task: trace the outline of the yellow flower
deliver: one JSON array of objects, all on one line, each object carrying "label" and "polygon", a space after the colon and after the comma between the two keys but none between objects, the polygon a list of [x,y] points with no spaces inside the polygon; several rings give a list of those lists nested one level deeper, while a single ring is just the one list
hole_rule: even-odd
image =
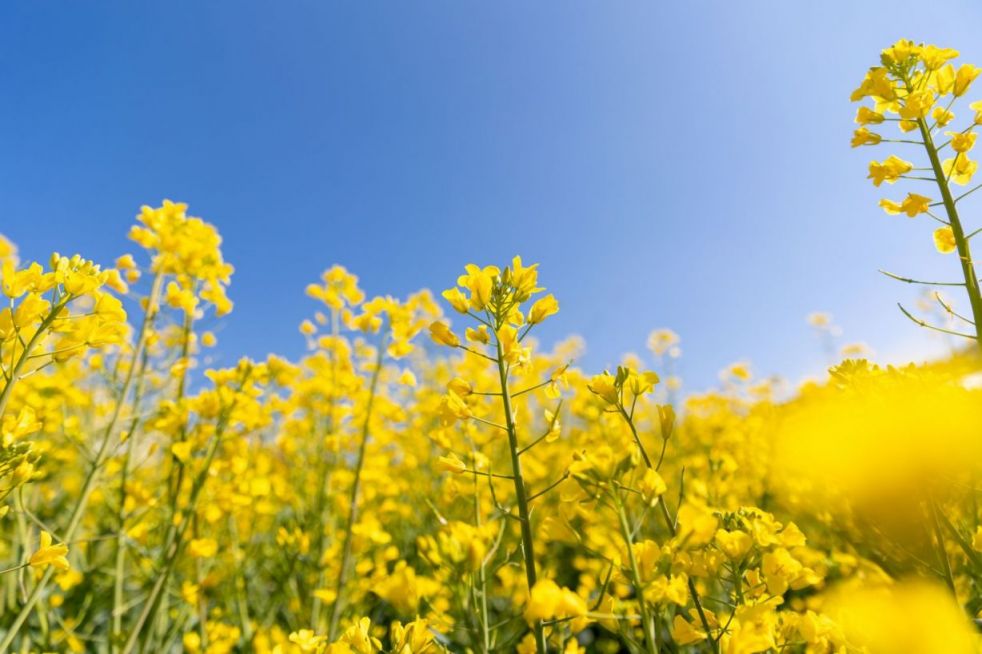
[{"label": "yellow flower", "polygon": [[516,328],[509,324],[504,324],[497,331],[496,336],[501,348],[504,360],[512,364],[520,363],[525,354],[525,350],[520,345]]},{"label": "yellow flower", "polygon": [[925,196],[913,193],[909,193],[902,203],[897,203],[888,199],[884,199],[880,200],[880,205],[887,214],[894,215],[903,213],[912,218],[922,213],[928,212],[930,208],[931,199]]},{"label": "yellow flower", "polygon": [[945,132],[951,139],[950,143],[953,150],[959,153],[965,153],[971,150],[974,146],[977,136],[975,132],[950,132]]},{"label": "yellow flower", "polygon": [[546,318],[557,313],[559,310],[558,302],[552,294],[548,294],[533,303],[528,315],[528,324],[537,324],[542,322]]},{"label": "yellow flower", "polygon": [[874,67],[869,70],[861,84],[850,96],[851,101],[857,101],[861,100],[865,97],[871,97],[888,101],[893,101],[896,97],[895,84],[889,77],[889,73],[885,67]]},{"label": "yellow flower", "polygon": [[670,329],[663,328],[654,330],[649,334],[647,341],[647,347],[657,356],[661,356],[667,352],[669,352],[679,344],[680,338],[678,334]]},{"label": "yellow flower", "polygon": [[976,530],[973,536],[972,543],[972,548],[977,551],[982,552],[982,526],[975,529]]},{"label": "yellow flower", "polygon": [[907,39],[900,39],[891,46],[881,51],[881,58],[884,63],[897,64],[906,64],[908,59],[919,54],[923,46],[919,46]]},{"label": "yellow flower", "polygon": [[957,249],[956,241],[951,227],[944,226],[933,231],[933,238],[936,249],[943,254],[947,254],[953,252]]},{"label": "yellow flower", "polygon": [[932,91],[928,90],[919,90],[909,94],[898,112],[901,118],[908,120],[912,120],[924,118],[928,115],[934,104],[935,97]]},{"label": "yellow flower", "polygon": [[452,390],[449,390],[441,399],[439,407],[439,414],[444,425],[449,425],[458,420],[464,420],[470,418],[472,414],[465,401]]},{"label": "yellow flower", "polygon": [[958,57],[959,51],[949,48],[942,48],[932,45],[924,45],[920,47],[920,58],[924,65],[929,70],[936,70],[942,67],[948,60]]},{"label": "yellow flower", "polygon": [[865,127],[860,127],[854,131],[853,137],[851,141],[851,147],[855,148],[866,145],[876,145],[882,140],[882,136],[869,130]]},{"label": "yellow flower", "polygon": [[350,627],[345,631],[340,640],[348,645],[357,654],[373,654],[381,649],[381,642],[370,634],[371,620],[367,617],[363,617],[358,620]]},{"label": "yellow flower", "polygon": [[704,544],[710,542],[713,538],[718,526],[718,519],[708,507],[700,506],[690,503],[686,503],[679,509],[677,517],[678,525],[678,536],[692,546]]},{"label": "yellow flower", "polygon": [[201,538],[197,539],[192,539],[188,545],[188,554],[194,558],[212,558],[217,554],[218,544],[214,539],[208,538]]},{"label": "yellow flower", "polygon": [[118,257],[114,263],[114,267],[120,270],[129,270],[135,268],[136,264],[132,255],[129,254]]},{"label": "yellow flower", "polygon": [[641,396],[651,392],[660,381],[659,377],[656,372],[650,371],[638,372],[631,370],[628,375],[626,382],[626,386],[634,396]]},{"label": "yellow flower", "polygon": [[468,342],[486,344],[490,343],[490,336],[488,329],[485,325],[481,325],[476,328],[467,327],[465,331],[465,337]]},{"label": "yellow flower", "polygon": [[473,386],[466,380],[460,377],[456,377],[447,384],[448,390],[454,393],[461,398],[467,397],[473,393]]},{"label": "yellow flower", "polygon": [[668,439],[674,431],[676,416],[674,408],[670,405],[659,405],[657,409],[659,418],[660,435],[664,439]]},{"label": "yellow flower", "polygon": [[459,338],[449,328],[445,323],[438,321],[434,321],[429,327],[431,338],[437,343],[451,347],[457,347],[460,343]]},{"label": "yellow flower", "polygon": [[978,167],[978,162],[970,159],[966,154],[959,154],[952,158],[946,159],[942,164],[943,171],[946,176],[950,178],[951,182],[961,185],[965,185],[970,182]]},{"label": "yellow flower", "polygon": [[978,635],[959,604],[944,588],[922,581],[903,581],[897,584],[878,588],[866,586],[842,589],[836,593],[829,609],[831,616],[841,627],[850,644],[862,651],[873,652],[877,654],[932,654],[936,653],[967,654],[977,651]]},{"label": "yellow flower", "polygon": [[51,534],[46,531],[41,531],[38,549],[33,553],[29,559],[29,565],[33,567],[46,567],[50,565],[61,571],[65,571],[69,569],[70,565],[67,559],[67,555],[69,551],[68,546],[64,544],[52,545],[53,539]]},{"label": "yellow flower", "polygon": [[619,391],[616,385],[616,380],[614,376],[607,372],[605,372],[592,377],[588,385],[589,390],[603,399],[610,404],[615,405],[619,403]]},{"label": "yellow flower", "polygon": [[530,624],[540,620],[559,618],[559,619],[584,616],[588,612],[588,608],[583,598],[567,588],[562,588],[550,579],[543,579],[536,582],[535,586],[531,589],[530,598],[524,612],[525,619]]},{"label": "yellow flower", "polygon": [[438,469],[456,474],[460,474],[467,471],[467,466],[455,453],[451,453],[448,455],[440,456],[438,459]]},{"label": "yellow flower", "polygon": [[466,288],[470,291],[470,308],[476,311],[482,311],[490,301],[495,281],[501,272],[494,266],[487,266],[483,269],[473,264],[468,264],[465,268],[467,274],[460,276],[457,281],[459,286]]},{"label": "yellow flower", "polygon": [[932,111],[932,118],[937,124],[939,126],[943,127],[952,121],[955,116],[951,111],[937,105]]},{"label": "yellow flower", "polygon": [[311,652],[315,652],[327,639],[323,636],[316,636],[312,630],[306,629],[302,629],[298,631],[292,632],[289,636],[289,641],[299,647],[302,652],[306,654]]},{"label": "yellow flower", "polygon": [[966,63],[959,68],[955,77],[954,85],[952,91],[953,95],[957,97],[962,96],[968,89],[971,84],[979,75],[982,70],[972,65]]},{"label": "yellow flower", "polygon": [[9,240],[0,233],[0,263],[9,261],[13,269],[17,264],[17,247]]},{"label": "yellow flower", "polygon": [[892,155],[881,163],[874,161],[869,164],[869,172],[868,179],[872,179],[874,186],[878,187],[884,182],[892,184],[896,182],[900,177],[913,169],[913,164]]},{"label": "yellow flower", "polygon": [[678,645],[687,645],[702,641],[707,638],[707,634],[703,630],[697,629],[682,616],[676,614],[673,620],[673,624],[671,634],[673,641]]},{"label": "yellow flower", "polygon": [[393,622],[390,629],[393,646],[393,654],[423,654],[434,651],[434,637],[429,629],[427,620],[417,617],[415,621],[409,623],[404,626],[398,621]]},{"label": "yellow flower", "polygon": [[456,287],[445,290],[442,295],[451,305],[455,310],[466,315],[469,309],[469,302],[466,296],[462,293],[458,287]]},{"label": "yellow flower", "polygon": [[188,581],[184,581],[181,586],[180,593],[181,598],[188,604],[196,607],[198,603],[200,595],[200,588],[199,586]]},{"label": "yellow flower", "polygon": [[855,122],[860,125],[875,124],[880,124],[885,120],[885,116],[881,113],[872,110],[862,105],[857,111]]},{"label": "yellow flower", "polygon": [[714,539],[717,545],[729,559],[736,561],[740,560],[750,549],[753,544],[753,541],[750,535],[741,531],[728,531],[724,529],[720,529],[715,535]]},{"label": "yellow flower", "polygon": [[181,462],[186,464],[192,456],[193,448],[192,441],[180,441],[171,445],[170,449],[173,456]]},{"label": "yellow flower", "polygon": [[667,485],[657,471],[651,468],[646,468],[645,472],[639,484],[638,489],[641,493],[644,500],[653,505],[654,501],[667,491]]},{"label": "yellow flower", "polygon": [[527,267],[523,265],[522,260],[520,256],[515,256],[512,261],[512,265],[506,269],[508,276],[507,283],[515,289],[515,299],[519,302],[524,302],[533,294],[543,290],[537,287],[538,264],[533,264]]}]

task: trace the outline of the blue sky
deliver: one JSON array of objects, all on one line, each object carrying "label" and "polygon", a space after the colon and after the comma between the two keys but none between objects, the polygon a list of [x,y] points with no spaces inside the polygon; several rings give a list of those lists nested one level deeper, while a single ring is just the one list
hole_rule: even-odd
[{"label": "blue sky", "polygon": [[29,258],[74,251],[104,262],[133,249],[124,237],[140,205],[171,197],[221,228],[227,259],[238,267],[230,290],[237,309],[217,326],[223,357],[302,352],[297,323],[315,309],[302,288],[335,261],[358,273],[367,292],[403,295],[419,287],[446,288],[466,262],[497,263],[517,254],[541,264],[541,280],[559,299],[563,310],[541,330],[546,343],[575,332],[588,341],[582,365],[595,370],[615,362],[623,351],[641,351],[652,327],[671,327],[682,335],[688,388],[712,385],[718,369],[735,360],[750,359],[758,372],[796,377],[822,369],[824,355],[804,316],[815,309],[833,312],[846,341],[867,341],[885,358],[919,357],[937,348],[935,340],[900,316],[894,302],[914,298],[914,290],[879,276],[878,267],[925,278],[957,278],[957,261],[934,253],[928,221],[885,216],[875,204],[881,196],[904,197],[899,185],[882,194],[865,180],[867,161],[898,151],[884,146],[851,151],[848,145],[855,109],[847,97],[883,47],[902,36],[959,48],[965,61],[982,62],[982,4],[973,1],[917,2],[357,2],[23,2],[0,5],[0,201],[0,228]]}]

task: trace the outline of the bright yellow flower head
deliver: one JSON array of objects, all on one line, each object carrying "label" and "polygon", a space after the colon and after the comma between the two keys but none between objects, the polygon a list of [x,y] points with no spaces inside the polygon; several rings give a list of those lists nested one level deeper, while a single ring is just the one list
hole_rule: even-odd
[{"label": "bright yellow flower head", "polygon": [[65,571],[69,569],[70,565],[67,559],[67,555],[69,551],[67,545],[62,544],[54,545],[52,535],[46,531],[42,531],[40,535],[39,548],[29,557],[29,565],[33,567],[39,567],[43,568],[50,565],[59,570]]},{"label": "bright yellow flower head", "polygon": [[481,268],[473,264],[468,264],[465,268],[467,272],[458,278],[457,283],[470,291],[470,308],[476,311],[481,311],[490,303],[491,295],[496,280],[501,272],[496,266],[488,266]]},{"label": "bright yellow flower head", "polygon": [[966,63],[959,67],[953,84],[952,93],[957,97],[964,95],[973,81],[977,78],[982,70],[974,65]]},{"label": "bright yellow flower head", "polygon": [[17,263],[17,248],[14,244],[1,234],[0,235],[0,265],[9,260],[15,267]]},{"label": "bright yellow flower head", "polygon": [[559,311],[559,305],[557,300],[551,293],[538,299],[529,310],[527,322],[531,325],[540,323],[548,317],[555,314]]},{"label": "bright yellow flower head", "polygon": [[188,289],[200,286],[199,296],[214,305],[218,316],[231,312],[232,304],[225,292],[234,268],[223,259],[220,247],[222,240],[215,227],[199,218],[187,216],[187,204],[164,200],[162,206],[155,208],[143,206],[137,218],[141,224],[131,228],[129,237],[153,254],[151,268],[154,272],[178,276],[181,286]]},{"label": "bright yellow flower head", "polygon": [[933,231],[933,241],[938,252],[945,254],[954,252],[957,248],[957,243],[951,227],[944,226]]},{"label": "bright yellow flower head", "polygon": [[901,176],[911,171],[914,167],[912,163],[901,159],[894,154],[881,163],[874,161],[869,164],[869,173],[868,178],[873,180],[873,184],[878,187],[884,182],[892,184],[896,182]]},{"label": "bright yellow flower head", "polygon": [[305,654],[317,651],[327,639],[323,636],[317,636],[311,629],[302,629],[298,631],[292,632],[289,636],[289,641],[297,646]]},{"label": "bright yellow flower head", "polygon": [[530,624],[538,620],[584,616],[587,612],[588,608],[584,600],[575,593],[567,588],[562,588],[550,579],[538,580],[531,590],[529,601],[525,608],[524,617]]},{"label": "bright yellow flower head", "polygon": [[924,45],[919,48],[920,61],[922,61],[926,69],[930,71],[937,70],[950,60],[959,56],[959,51],[949,48],[942,48],[932,45]]},{"label": "bright yellow flower head", "polygon": [[858,147],[866,145],[878,145],[882,139],[881,135],[870,131],[867,127],[860,127],[854,131],[853,138],[851,142],[851,147]]},{"label": "bright yellow flower head", "polygon": [[971,150],[974,146],[978,134],[974,132],[950,132],[950,131],[945,134],[951,137],[950,143],[953,150],[959,153],[965,153]]},{"label": "bright yellow flower head", "polygon": [[978,637],[974,627],[964,614],[956,600],[941,586],[918,580],[911,580],[880,587],[845,587],[833,595],[830,611],[832,616],[841,626],[849,642],[855,646],[879,654],[971,654],[977,651]]},{"label": "bright yellow flower head", "polygon": [[932,200],[928,197],[913,193],[908,193],[907,197],[901,203],[897,203],[888,199],[882,199],[879,204],[887,214],[894,215],[903,213],[912,218],[918,215],[929,211]]},{"label": "bright yellow flower head", "polygon": [[459,338],[450,329],[446,323],[439,321],[434,321],[429,328],[430,334],[433,340],[437,343],[451,347],[457,347],[460,343]]},{"label": "bright yellow flower head", "polygon": [[972,179],[978,167],[978,162],[970,159],[967,154],[958,154],[956,157],[947,159],[942,163],[943,172],[953,183],[961,185],[967,185]]}]

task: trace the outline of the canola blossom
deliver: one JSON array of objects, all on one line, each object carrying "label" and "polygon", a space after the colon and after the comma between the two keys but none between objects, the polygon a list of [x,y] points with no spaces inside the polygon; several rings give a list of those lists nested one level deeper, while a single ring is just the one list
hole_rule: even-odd
[{"label": "canola blossom", "polygon": [[[923,654],[980,652],[982,638],[974,620],[982,616],[982,439],[982,392],[976,307],[982,301],[959,208],[973,188],[956,197],[950,184],[969,184],[976,167],[970,157],[982,109],[960,130],[952,108],[980,73],[951,50],[900,40],[866,76],[852,100],[873,100],[857,112],[853,147],[898,143],[913,149],[869,164],[869,177],[880,190],[926,176],[941,199],[920,188],[880,201],[886,214],[945,223],[931,232],[939,253],[957,252],[973,317],[959,315],[940,294],[934,299],[966,325],[966,348],[934,363],[886,367],[858,357],[834,363],[825,377],[788,392],[741,361],[721,371],[719,390],[685,395],[676,369],[683,337],[668,328],[652,329],[645,357],[627,355],[610,370],[585,370],[577,362],[584,344],[575,337],[545,348],[536,338],[541,323],[562,321],[562,298],[548,292],[549,272],[524,259],[463,265],[459,277],[438,295],[424,289],[403,298],[365,295],[355,273],[333,265],[305,288],[310,313],[296,329],[303,357],[242,360],[226,368],[202,369],[222,321],[233,320],[233,266],[224,260],[218,228],[173,201],[141,208],[129,235],[136,247],[109,266],[55,253],[46,264],[21,260],[15,244],[0,236],[0,285],[8,301],[0,315],[0,652],[246,652],[284,654],[464,653]],[[807,321],[823,337],[837,329],[828,313],[812,313]],[[901,139],[870,131],[896,123]]]}]

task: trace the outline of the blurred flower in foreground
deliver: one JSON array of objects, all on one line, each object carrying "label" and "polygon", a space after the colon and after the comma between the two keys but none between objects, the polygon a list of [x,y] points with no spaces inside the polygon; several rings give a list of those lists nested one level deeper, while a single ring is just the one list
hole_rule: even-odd
[{"label": "blurred flower in foreground", "polygon": [[913,580],[876,588],[844,588],[833,594],[829,612],[840,626],[850,647],[848,651],[866,651],[872,654],[965,654],[977,652],[977,637],[971,624],[952,597],[943,587],[918,580]]},{"label": "blurred flower in foreground", "polygon": [[798,491],[820,506],[834,496],[848,497],[854,506],[879,514],[908,511],[909,503],[896,504],[896,497],[921,497],[930,492],[942,492],[955,476],[976,467],[982,453],[982,443],[978,437],[978,425],[982,423],[982,395],[960,383],[966,371],[951,363],[948,370],[882,369],[861,360],[847,361],[832,370],[832,384],[812,389],[790,405],[776,432],[776,469],[782,471],[781,478],[793,484],[804,484]]}]

